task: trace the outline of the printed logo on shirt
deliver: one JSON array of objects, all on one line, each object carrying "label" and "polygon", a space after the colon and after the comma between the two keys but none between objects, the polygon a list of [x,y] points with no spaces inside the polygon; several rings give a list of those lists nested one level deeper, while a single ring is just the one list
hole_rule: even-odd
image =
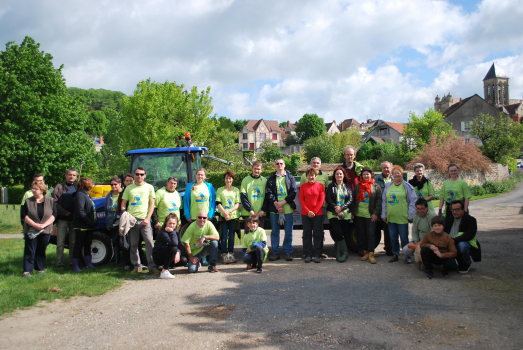
[{"label": "printed logo on shirt", "polygon": [[420,191],[416,191],[418,192],[416,193],[418,198],[423,198],[423,197]]},{"label": "printed logo on shirt", "polygon": [[142,205],[142,201],[141,201],[139,196],[133,196],[133,201],[131,203],[132,206],[135,206]]},{"label": "printed logo on shirt", "polygon": [[278,185],[277,193],[278,197],[284,196],[288,195],[287,194],[281,185],[279,187]]},{"label": "printed logo on shirt", "polygon": [[369,196],[367,192],[364,192],[365,200],[364,200],[360,202],[368,204],[369,202]]},{"label": "printed logo on shirt", "polygon": [[399,202],[396,197],[395,193],[390,193],[388,197],[389,197],[387,203],[394,205],[399,203]]},{"label": "printed logo on shirt", "polygon": [[200,198],[196,199],[197,204],[198,203],[202,203],[207,202],[207,200],[204,196],[202,192],[200,192],[199,191],[198,196]]},{"label": "printed logo on shirt", "polygon": [[446,201],[449,202],[453,201],[455,197],[455,195],[452,190],[447,190],[447,197]]},{"label": "printed logo on shirt", "polygon": [[112,211],[115,212],[117,211],[117,203],[113,203]]},{"label": "printed logo on shirt", "polygon": [[255,192],[256,193],[252,194],[252,198],[255,199],[262,199],[263,197],[263,195],[258,187],[255,188]]},{"label": "printed logo on shirt", "polygon": [[231,199],[227,199],[227,203],[225,207],[225,209],[231,209],[233,206],[232,200]]},{"label": "printed logo on shirt", "polygon": [[343,193],[339,193],[339,200],[337,201],[337,205],[340,206],[344,204],[344,200],[345,198]]},{"label": "printed logo on shirt", "polygon": [[177,210],[177,206],[175,202],[173,201],[172,201],[168,204],[170,204],[170,207],[168,209],[169,212],[173,212]]}]

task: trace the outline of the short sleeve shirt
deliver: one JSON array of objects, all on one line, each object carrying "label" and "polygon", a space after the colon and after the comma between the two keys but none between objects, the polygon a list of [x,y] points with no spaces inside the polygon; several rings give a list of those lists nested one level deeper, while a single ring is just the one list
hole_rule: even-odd
[{"label": "short sleeve shirt", "polygon": [[133,184],[127,186],[122,197],[122,199],[129,201],[128,209],[128,213],[135,217],[135,218],[143,220],[147,217],[149,209],[149,199],[155,199],[155,192],[153,186],[147,183],[140,186]]},{"label": "short sleeve shirt", "polygon": [[200,239],[204,236],[213,236],[220,237],[214,226],[210,221],[206,221],[206,222],[203,228],[200,228],[197,224],[197,222],[193,222],[187,229],[184,234],[181,240],[184,244],[185,243],[189,244],[191,250],[191,254],[194,256],[201,252],[204,248],[203,246],[198,248],[196,245]]},{"label": "short sleeve shirt", "polygon": [[[242,180],[241,188],[240,191],[246,195],[252,209],[255,213],[259,213],[261,211],[266,194],[266,185],[267,179],[261,176],[257,178],[255,178],[248,176]],[[242,216],[247,216],[251,214],[244,208],[242,208],[241,213]]]},{"label": "short sleeve shirt", "polygon": [[210,194],[209,189],[205,183],[198,185],[194,184],[193,188],[191,189],[190,208],[190,214],[192,220],[196,220],[199,212],[203,210],[206,213],[208,213],[210,209]]},{"label": "short sleeve shirt", "polygon": [[387,221],[391,223],[402,224],[408,224],[408,212],[407,195],[405,187],[402,182],[398,187],[394,183],[390,185],[386,193],[386,202]]},{"label": "short sleeve shirt", "polygon": [[183,203],[180,194],[176,190],[172,192],[167,191],[164,187],[156,192],[155,206],[157,209],[158,219],[160,226],[165,222],[165,218],[170,214],[175,213],[180,221],[180,211],[183,207]]},{"label": "short sleeve shirt", "polygon": [[[277,200],[279,201],[283,201],[287,197],[286,176],[277,176],[276,174],[276,184]],[[293,210],[288,202],[283,206],[284,212],[284,214],[288,214],[293,213]]]},{"label": "short sleeve shirt", "polygon": [[[217,190],[216,197],[216,202],[220,202],[224,209],[228,210],[235,206],[238,203],[240,203],[240,189],[233,187],[232,191],[225,190],[225,187],[221,187]],[[240,210],[238,209],[230,213],[231,219],[235,219],[239,218],[240,214]],[[220,211],[220,214],[223,218],[223,215]]]},{"label": "short sleeve shirt", "polygon": [[441,189],[441,197],[448,203],[454,200],[461,200],[471,198],[471,194],[470,189],[467,183],[463,179],[459,179],[455,181],[445,180],[443,185]]}]

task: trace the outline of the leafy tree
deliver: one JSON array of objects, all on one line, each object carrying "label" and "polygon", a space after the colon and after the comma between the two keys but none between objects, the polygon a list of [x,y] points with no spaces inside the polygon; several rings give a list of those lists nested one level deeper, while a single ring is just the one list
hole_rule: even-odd
[{"label": "leafy tree", "polygon": [[336,146],[332,141],[331,135],[325,133],[320,136],[315,137],[310,139],[305,142],[305,153],[306,151],[307,162],[311,161],[313,157],[319,157],[322,161],[322,163],[333,163],[338,159],[339,155]]},{"label": "leafy tree", "polygon": [[295,153],[288,155],[283,158],[286,165],[285,169],[289,171],[292,175],[297,175],[297,171],[298,167],[304,164],[308,164],[306,162],[305,156],[305,152],[302,151],[301,153]]},{"label": "leafy tree", "polygon": [[359,149],[357,153],[357,159],[358,161],[369,160],[377,159],[378,157],[377,153],[378,149],[378,145],[372,142],[366,142],[366,143],[362,145]]},{"label": "leafy tree", "polygon": [[248,120],[235,120],[234,122],[234,126],[237,132],[240,132],[243,128],[248,122]]},{"label": "leafy tree", "polygon": [[89,107],[89,110],[101,110],[107,107],[107,108],[116,109],[117,111],[121,111],[123,107],[123,98],[125,94],[121,92],[102,89],[91,89],[87,90],[74,87],[67,88],[69,94],[74,96],[81,97],[85,98],[86,102]]},{"label": "leafy tree", "polygon": [[262,154],[262,158],[267,162],[271,162],[279,158],[283,158],[283,155],[279,147],[272,145],[272,144],[271,140],[265,140],[261,145],[262,150],[263,150]]},{"label": "leafy tree", "polygon": [[124,97],[124,122],[123,129],[125,142],[124,146],[126,150],[138,148],[159,148],[185,145],[184,134],[190,132],[194,144],[204,144],[215,125],[215,121],[210,116],[213,110],[212,101],[210,94],[210,87],[198,93],[197,87],[193,87],[190,92],[186,92],[183,84],[178,86],[175,82],[156,83],[149,79],[138,83],[132,97]]},{"label": "leafy tree", "polygon": [[321,135],[326,132],[326,128],[323,119],[316,114],[306,114],[298,121],[296,129],[296,133],[303,133],[303,137],[301,139],[301,143],[307,140]]},{"label": "leafy tree", "polygon": [[456,139],[453,131],[450,135],[432,136],[429,142],[419,154],[419,155],[407,164],[407,167],[411,167],[416,163],[423,163],[427,169],[435,169],[443,173],[447,172],[449,163],[456,163],[460,168],[460,170],[490,170],[490,160],[482,154],[475,141],[465,142],[465,138],[460,137]]},{"label": "leafy tree", "polygon": [[[220,129],[224,129],[236,132],[236,129],[233,121],[232,121],[228,118],[224,116],[220,116],[217,121],[217,127]],[[238,138],[236,134],[236,143],[238,142]]]},{"label": "leafy tree", "polygon": [[0,123],[2,130],[0,141],[0,162],[2,169],[0,181],[3,185],[23,183],[28,187],[34,173],[40,172],[46,176],[46,181],[51,184],[62,181],[66,169],[70,167],[78,167],[81,158],[85,161],[84,175],[96,172],[96,167],[93,142],[84,131],[87,118],[84,103],[68,94],[62,74],[63,65],[57,69],[53,66],[51,54],[40,51],[39,46],[32,38],[26,37],[20,45],[8,41],[5,51],[0,52]]},{"label": "leafy tree", "polygon": [[238,143],[238,135],[236,131],[232,131],[228,129],[214,129],[207,141],[206,144],[208,148],[208,154],[212,155],[219,158],[233,162],[235,165],[229,165],[212,160],[206,161],[205,168],[210,171],[225,171],[226,169],[230,169],[234,171],[238,171],[243,169],[242,157],[238,154],[239,148]]},{"label": "leafy tree", "polygon": [[413,111],[409,115],[409,119],[408,124],[403,128],[404,139],[412,140],[416,149],[422,149],[425,144],[429,143],[432,135],[438,136],[443,135],[449,135],[452,131],[452,126],[445,121],[445,117],[438,111],[430,109],[423,113],[423,115],[417,116]]},{"label": "leafy tree", "polygon": [[104,112],[108,120],[107,132],[104,136],[104,145],[101,150],[101,167],[99,175],[99,179],[107,180],[108,177],[118,175],[122,172],[127,173],[130,160],[125,155],[126,150],[124,146],[125,140],[123,132],[124,122],[124,117],[122,113],[112,109],[106,108]]},{"label": "leafy tree", "polygon": [[348,145],[352,145],[357,149],[361,143],[361,134],[355,127],[351,127],[340,133],[336,133],[330,136],[331,141],[334,145],[336,150],[337,155],[333,161],[336,162],[341,162],[345,161],[343,150]]},{"label": "leafy tree", "polygon": [[300,144],[301,142],[301,134],[295,134],[297,135],[289,134],[286,138],[285,142],[286,146],[290,146],[296,144]]},{"label": "leafy tree", "polygon": [[497,118],[493,117],[488,114],[481,114],[472,122],[472,134],[481,141],[482,145],[480,147],[484,155],[494,162],[498,162],[506,165],[512,159],[517,157],[520,152],[520,148],[523,143],[523,125],[513,121],[509,118],[505,116],[501,112]]},{"label": "leafy tree", "polygon": [[86,121],[85,131],[88,135],[92,136],[96,136],[105,135],[107,131],[108,120],[106,116],[105,110],[111,110],[107,108],[102,109],[104,110],[93,110],[88,113],[88,117]]},{"label": "leafy tree", "polygon": [[285,128],[287,126],[287,122],[280,122],[279,125],[280,128]]}]

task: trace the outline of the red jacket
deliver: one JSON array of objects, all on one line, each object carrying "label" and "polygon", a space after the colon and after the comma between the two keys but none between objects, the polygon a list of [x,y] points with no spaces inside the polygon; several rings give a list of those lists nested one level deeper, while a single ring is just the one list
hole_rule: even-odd
[{"label": "red jacket", "polygon": [[309,211],[311,211],[316,215],[323,215],[322,207],[324,203],[325,199],[325,190],[323,184],[316,181],[312,184],[308,182],[300,186],[299,195],[300,203],[302,207],[301,215],[308,215]]}]

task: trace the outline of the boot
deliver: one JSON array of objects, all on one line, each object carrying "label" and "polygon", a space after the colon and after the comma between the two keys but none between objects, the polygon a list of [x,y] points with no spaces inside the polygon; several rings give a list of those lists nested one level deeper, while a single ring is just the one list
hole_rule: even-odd
[{"label": "boot", "polygon": [[336,260],[339,262],[344,262],[348,257],[348,251],[347,246],[345,240],[342,240],[337,242],[337,249]]},{"label": "boot", "polygon": [[374,255],[374,252],[370,252],[369,254],[369,258],[368,259],[371,264],[376,264],[377,262]]},{"label": "boot", "polygon": [[202,258],[201,265],[204,266],[208,266],[209,264],[209,262],[207,260],[207,256],[202,256]]},{"label": "boot", "polygon": [[71,260],[72,266],[73,271],[79,273],[83,271],[78,267],[79,261],[80,260],[76,258],[72,258]]},{"label": "boot", "polygon": [[239,260],[235,259],[235,258],[233,253],[228,253],[229,261],[231,263],[235,263]]},{"label": "boot", "polygon": [[120,248],[118,247],[113,247],[114,257],[114,267],[116,268],[118,265],[120,261]]},{"label": "boot", "polygon": [[93,264],[92,263],[92,256],[90,255],[86,255],[88,256],[84,256],[84,259],[86,267],[90,269],[94,269],[95,268]]},{"label": "boot", "polygon": [[362,259],[361,257],[361,261],[367,261],[369,258],[369,254],[365,249],[364,252]]},{"label": "boot", "polygon": [[227,253],[223,253],[222,256],[222,263],[224,264],[228,264],[230,263],[229,256]]}]

